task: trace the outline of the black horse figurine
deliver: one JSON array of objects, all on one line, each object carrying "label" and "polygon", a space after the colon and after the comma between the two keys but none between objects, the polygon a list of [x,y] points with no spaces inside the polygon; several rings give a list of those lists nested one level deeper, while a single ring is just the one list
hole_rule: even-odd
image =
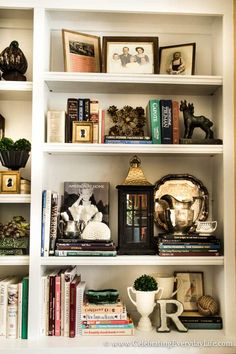
[{"label": "black horse figurine", "polygon": [[211,128],[213,126],[213,122],[204,116],[203,115],[199,116],[194,116],[194,108],[193,103],[187,105],[186,99],[185,101],[181,101],[180,107],[180,111],[184,112],[183,113],[185,130],[184,134],[184,138],[190,139],[192,138],[193,130],[198,127],[202,129],[205,133],[206,134],[205,139],[214,139],[214,134]]}]

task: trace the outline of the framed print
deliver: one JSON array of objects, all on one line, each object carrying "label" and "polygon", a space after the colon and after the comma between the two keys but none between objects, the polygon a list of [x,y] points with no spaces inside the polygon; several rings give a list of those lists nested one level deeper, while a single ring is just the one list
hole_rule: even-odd
[{"label": "framed print", "polygon": [[196,311],[198,310],[197,305],[197,300],[198,300],[200,296],[202,296],[204,291],[203,286],[203,272],[175,272],[175,275],[177,279],[177,285],[176,285],[178,289],[179,285],[178,283],[182,283],[178,291],[176,295],[176,299],[182,303],[185,311]]},{"label": "framed print", "polygon": [[101,72],[101,56],[100,37],[95,36],[63,29],[62,31],[63,39],[64,61],[64,67],[66,72]]},{"label": "framed print", "polygon": [[81,122],[75,121],[73,122],[72,137],[72,143],[92,143],[93,141],[93,123],[91,122]]},{"label": "framed print", "polygon": [[103,37],[103,44],[102,59],[103,72],[112,73],[126,73],[128,74],[133,73],[150,74],[154,74],[158,73],[158,37]]},{"label": "framed print", "polygon": [[5,170],[7,171],[2,171],[0,172],[1,180],[1,185],[0,183],[1,189],[1,193],[5,193],[16,194],[20,192],[20,175],[19,171],[9,171]]},{"label": "framed print", "polygon": [[194,75],[195,63],[195,53],[196,43],[190,43],[188,44],[183,44],[170,46],[160,47],[160,74],[179,75]]}]

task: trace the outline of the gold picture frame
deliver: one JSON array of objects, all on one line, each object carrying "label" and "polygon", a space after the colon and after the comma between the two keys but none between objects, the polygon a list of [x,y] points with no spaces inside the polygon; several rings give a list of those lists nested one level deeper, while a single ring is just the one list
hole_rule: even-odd
[{"label": "gold picture frame", "polygon": [[75,121],[73,122],[72,133],[72,143],[93,143],[93,123],[91,122],[85,122]]},{"label": "gold picture frame", "polygon": [[0,193],[7,194],[18,194],[20,191],[20,172],[18,171],[9,171],[5,170],[7,171],[0,171]]},{"label": "gold picture frame", "polygon": [[101,72],[101,54],[100,37],[83,33],[62,29],[63,44],[64,58],[64,70],[67,72]]}]

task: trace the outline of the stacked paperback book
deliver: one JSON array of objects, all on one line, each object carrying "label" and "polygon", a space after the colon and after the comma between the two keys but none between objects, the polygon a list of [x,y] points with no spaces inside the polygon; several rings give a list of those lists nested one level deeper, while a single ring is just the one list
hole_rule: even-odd
[{"label": "stacked paperback book", "polygon": [[202,236],[198,234],[181,235],[177,236],[178,235],[160,234],[157,242],[158,254],[161,256],[221,256],[221,243],[219,239],[214,236]]},{"label": "stacked paperback book", "polygon": [[122,335],[122,336],[134,334],[134,325],[127,313],[126,307],[122,301],[118,299],[118,301],[114,303],[92,304],[94,303],[85,302],[82,307],[82,335],[110,335],[115,336]]},{"label": "stacked paperback book", "polygon": [[116,247],[112,240],[106,241],[96,240],[92,241],[90,240],[66,239],[58,239],[56,242],[55,256],[116,256],[117,252]]}]

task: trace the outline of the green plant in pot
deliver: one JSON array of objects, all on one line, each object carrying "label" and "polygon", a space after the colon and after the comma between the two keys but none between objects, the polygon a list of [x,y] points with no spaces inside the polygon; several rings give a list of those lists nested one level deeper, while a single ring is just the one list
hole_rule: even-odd
[{"label": "green plant in pot", "polygon": [[[153,328],[149,316],[152,312],[155,306],[155,295],[160,291],[162,291],[162,288],[158,288],[158,285],[156,281],[152,276],[144,274],[136,279],[134,282],[133,287],[128,287],[127,289],[128,295],[132,303],[136,306],[138,311],[141,315],[137,328],[142,331],[149,331],[153,330]],[[136,297],[136,301],[134,301],[131,295],[131,291]]]},{"label": "green plant in pot", "polygon": [[27,139],[23,138],[19,139],[14,142],[11,138],[5,137],[3,137],[0,141],[0,160],[3,166],[8,168],[12,170],[18,170],[23,167],[25,167],[29,157],[29,153],[31,150],[31,144]]}]

